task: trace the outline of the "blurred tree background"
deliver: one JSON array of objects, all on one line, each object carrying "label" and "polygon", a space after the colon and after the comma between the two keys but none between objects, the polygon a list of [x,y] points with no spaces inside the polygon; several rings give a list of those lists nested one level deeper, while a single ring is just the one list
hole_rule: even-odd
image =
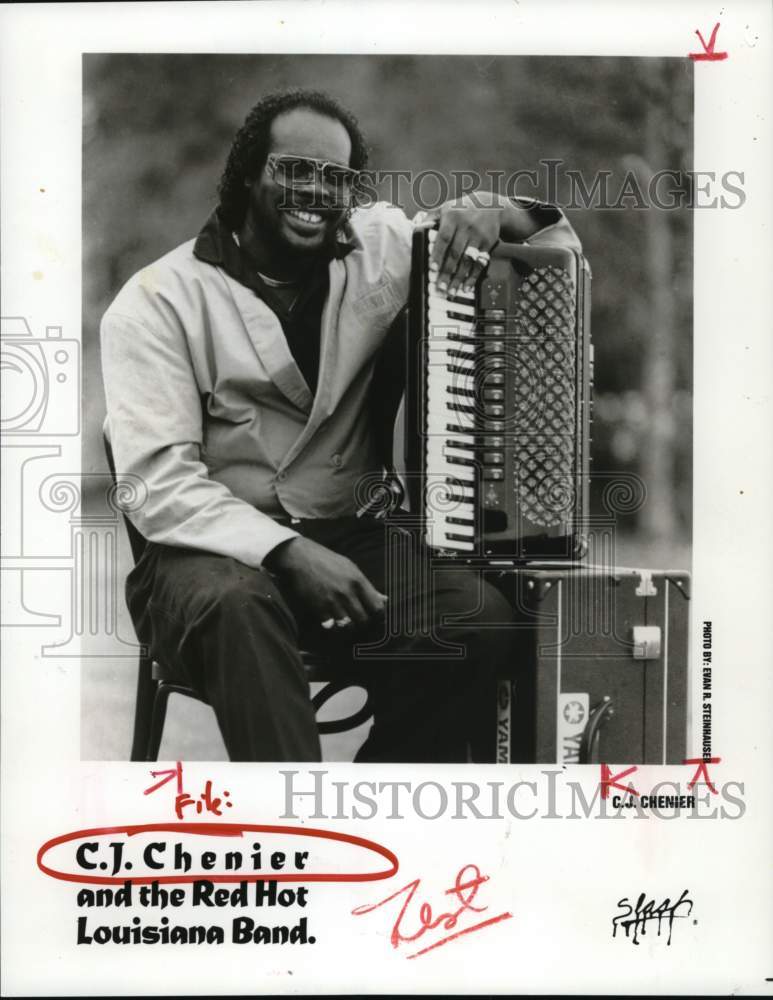
[{"label": "blurred tree background", "polygon": [[[104,403],[100,374],[98,333],[100,317],[120,286],[138,269],[197,233],[216,201],[216,187],[233,136],[252,104],[269,90],[293,85],[328,90],[357,115],[370,142],[372,167],[382,170],[441,171],[451,181],[451,171],[538,170],[540,160],[559,160],[557,189],[549,191],[547,170],[539,170],[537,186],[522,181],[517,193],[565,201],[572,197],[565,170],[579,171],[589,189],[598,171],[610,171],[609,193],[614,202],[629,171],[644,189],[656,170],[689,170],[692,165],[692,64],[680,59],[453,56],[321,56],[86,55],[84,59],[83,218],[84,472],[105,469],[101,438]],[[617,209],[567,210],[592,266],[596,389],[593,454],[595,473],[634,473],[645,481],[648,497],[640,509],[618,518],[618,563],[689,568],[691,523],[692,230],[690,210],[644,210],[634,192]],[[416,208],[409,185],[400,187],[400,203],[410,215]],[[603,476],[592,486],[592,508],[600,511]]]}]

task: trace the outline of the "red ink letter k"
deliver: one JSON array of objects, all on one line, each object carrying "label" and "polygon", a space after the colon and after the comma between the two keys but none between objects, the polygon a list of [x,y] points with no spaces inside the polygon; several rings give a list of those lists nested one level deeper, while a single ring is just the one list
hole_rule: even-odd
[{"label": "red ink letter k", "polygon": [[638,770],[637,766],[632,766],[625,770],[614,775],[607,764],[601,763],[601,795],[602,799],[608,798],[610,788],[616,788],[621,791],[628,792],[635,795],[639,795],[638,791],[631,785],[624,785],[618,782],[622,779]]}]

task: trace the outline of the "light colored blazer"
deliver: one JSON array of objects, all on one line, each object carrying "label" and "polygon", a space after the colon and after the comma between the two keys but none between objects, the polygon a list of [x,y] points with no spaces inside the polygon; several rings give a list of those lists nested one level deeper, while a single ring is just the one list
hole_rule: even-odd
[{"label": "light colored blazer", "polygon": [[[108,413],[106,424],[119,478],[140,477],[148,491],[145,503],[129,515],[142,535],[149,541],[205,550],[257,566],[277,544],[296,535],[290,518],[328,518],[355,513],[355,487],[361,477],[381,467],[368,416],[368,393],[378,350],[408,295],[412,224],[399,208],[381,203],[354,212],[347,235],[355,247],[345,257],[329,262],[329,292],[321,320],[321,355],[317,394],[313,397],[291,354],[278,318],[255,293],[229,276],[223,269],[194,257],[192,239],[134,275],[122,289],[103,317],[101,327],[102,363]],[[551,221],[529,241],[579,246],[573,230],[558,210],[535,204],[533,210]]]}]

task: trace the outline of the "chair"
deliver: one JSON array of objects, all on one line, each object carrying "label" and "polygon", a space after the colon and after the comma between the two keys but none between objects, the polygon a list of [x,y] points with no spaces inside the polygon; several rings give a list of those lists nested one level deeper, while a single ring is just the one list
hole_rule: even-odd
[{"label": "chair", "polygon": [[[174,682],[163,664],[149,657],[140,657],[139,665],[131,761],[157,761],[166,717],[168,698],[173,694],[180,694],[207,704],[206,700],[192,688]],[[330,699],[349,686],[362,686],[360,682],[321,658],[302,650],[301,655],[306,669],[309,682],[323,682],[324,686],[311,699],[316,712]],[[347,718],[316,722],[320,735],[343,732],[356,728],[372,716],[371,698],[368,692],[364,706]]]},{"label": "chair", "polygon": [[[206,700],[192,688],[175,682],[165,664],[154,659],[151,650],[143,650],[139,658],[133,735],[130,761],[157,761],[165,723],[168,700],[171,694],[180,694],[206,704]],[[301,651],[309,682],[321,682],[325,685],[311,699],[316,713],[334,696],[349,687],[363,687],[351,668],[343,668],[307,651]],[[356,728],[372,716],[371,694],[366,690],[367,698],[362,708],[346,718],[316,722],[320,735],[344,732]],[[138,562],[147,542],[128,517],[123,515],[133,560]],[[108,465],[113,482],[117,482],[113,455],[109,440],[105,435],[103,440]]]}]

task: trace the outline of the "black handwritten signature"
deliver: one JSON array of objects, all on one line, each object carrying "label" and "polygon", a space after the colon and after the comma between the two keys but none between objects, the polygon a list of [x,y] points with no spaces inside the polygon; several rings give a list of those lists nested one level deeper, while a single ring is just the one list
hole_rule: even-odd
[{"label": "black handwritten signature", "polygon": [[[489,880],[488,875],[483,875],[475,864],[469,864],[462,867],[457,874],[453,886],[445,891],[445,895],[454,897],[458,907],[450,912],[433,913],[431,905],[427,902],[422,902],[417,911],[410,913],[409,909],[422,880],[418,878],[376,903],[356,907],[351,913],[358,915],[367,914],[402,896],[402,904],[392,926],[390,937],[391,944],[396,950],[403,943],[418,941],[426,932],[440,929],[451,932],[405,957],[412,959],[462,936],[512,917],[511,912],[504,912],[457,929],[460,917],[466,913],[480,914],[487,910],[488,906],[475,906],[473,902],[481,885]],[[407,916],[412,921],[416,929],[411,932],[402,923]]]},{"label": "black handwritten signature", "polygon": [[[612,937],[616,937],[618,926],[624,929],[626,938],[631,938],[633,945],[639,945],[639,935],[645,936],[647,921],[657,920],[657,933],[660,937],[663,923],[667,922],[668,934],[667,945],[671,945],[671,937],[674,920],[688,918],[692,912],[693,904],[685,888],[678,900],[672,903],[668,897],[657,906],[653,900],[647,901],[645,892],[640,894],[634,907],[627,896],[617,902],[617,906],[622,911],[612,919],[613,929]],[[686,912],[679,912],[683,907]]]}]

